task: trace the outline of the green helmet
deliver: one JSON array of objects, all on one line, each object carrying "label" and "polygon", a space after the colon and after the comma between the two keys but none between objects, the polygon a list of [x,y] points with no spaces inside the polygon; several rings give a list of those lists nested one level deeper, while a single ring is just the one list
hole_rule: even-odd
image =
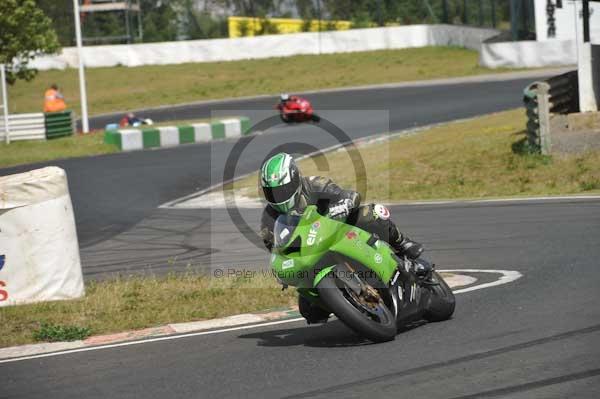
[{"label": "green helmet", "polygon": [[260,174],[260,182],[265,198],[274,209],[282,213],[286,213],[293,209],[297,205],[302,186],[300,172],[293,158],[288,153],[279,153],[270,158],[263,164]]}]

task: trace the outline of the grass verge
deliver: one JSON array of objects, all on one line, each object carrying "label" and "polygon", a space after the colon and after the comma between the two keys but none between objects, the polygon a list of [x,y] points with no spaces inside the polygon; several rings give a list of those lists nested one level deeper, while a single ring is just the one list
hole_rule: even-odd
[{"label": "grass verge", "polygon": [[[116,146],[111,145],[104,143],[104,131],[98,131],[87,134],[78,134],[73,136],[53,139],[51,140],[38,140],[14,141],[7,145],[3,142],[0,143],[0,168],[13,166],[17,165],[69,158],[97,155],[119,152]],[[151,127],[173,126],[204,122],[210,121],[208,119],[196,119],[192,120],[170,121],[155,124],[151,126],[144,125],[137,128],[141,129]]]},{"label": "grass verge", "polygon": [[[449,199],[589,193],[600,191],[600,151],[564,156],[544,156],[528,152],[524,128],[526,121],[523,109],[517,109],[432,128],[414,135],[399,138],[383,143],[362,146],[358,149],[367,169],[367,200],[391,201]],[[335,151],[324,156],[332,168],[325,175],[334,176],[337,183],[346,187],[357,187],[353,163],[345,151]],[[258,178],[254,175],[235,183],[235,187],[248,196],[258,197],[256,183]],[[308,159],[299,163],[304,175],[325,174],[317,170],[318,159]]]},{"label": "grass verge", "polygon": [[84,135],[77,135],[49,140],[12,141],[11,144],[0,143],[0,168],[23,164],[40,162],[58,159],[113,153],[118,151],[116,147],[103,143],[104,135],[103,131]]},{"label": "grass verge", "polygon": [[[174,65],[131,67],[90,68],[86,70],[89,109],[91,114],[97,114],[202,100],[309,90],[370,84],[409,81],[482,74],[493,72],[478,65],[478,55],[476,51],[450,47],[428,47],[424,48],[320,55],[306,55],[280,58],[208,63],[193,63]],[[18,82],[9,88],[9,104],[11,113],[40,112],[42,106],[44,90],[52,83],[58,83],[71,109],[80,109],[77,69],[61,70],[42,71],[32,82]],[[503,70],[493,70],[495,74]]]},{"label": "grass verge", "polygon": [[282,291],[280,286],[271,275],[258,273],[254,277],[242,278],[225,277],[218,279],[192,273],[162,277],[130,277],[104,281],[86,283],[86,297],[80,300],[59,301],[0,308],[0,347],[4,347],[43,341],[83,339],[91,334],[95,335],[158,326],[170,323],[194,321],[214,318],[277,307],[290,306],[296,303],[295,290]]}]

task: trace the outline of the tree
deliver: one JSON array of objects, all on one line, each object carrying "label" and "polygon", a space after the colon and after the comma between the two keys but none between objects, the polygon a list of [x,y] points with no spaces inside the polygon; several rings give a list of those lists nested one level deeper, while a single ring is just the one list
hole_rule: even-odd
[{"label": "tree", "polygon": [[200,10],[196,8],[193,0],[184,0],[180,7],[180,17],[181,23],[179,27],[181,35],[187,39],[195,40],[202,39],[207,39],[225,37],[228,35],[228,30],[227,19],[223,17],[213,17],[207,10],[207,4]]},{"label": "tree", "polygon": [[145,0],[141,0],[141,4],[144,33],[144,42],[152,42],[171,41],[176,40],[177,36],[178,19],[177,10],[180,6],[181,1]]},{"label": "tree", "polygon": [[36,75],[37,70],[29,68],[28,64],[36,55],[56,53],[60,48],[56,33],[51,25],[51,20],[36,5],[34,0],[0,0],[0,63],[6,64],[8,83],[12,84],[18,79],[31,80]]},{"label": "tree", "polygon": [[[75,46],[75,34],[73,12],[73,0],[35,0],[38,7],[51,19],[53,27],[57,34],[60,45],[64,47],[67,46]],[[82,24],[85,24],[85,17],[82,17]]]}]

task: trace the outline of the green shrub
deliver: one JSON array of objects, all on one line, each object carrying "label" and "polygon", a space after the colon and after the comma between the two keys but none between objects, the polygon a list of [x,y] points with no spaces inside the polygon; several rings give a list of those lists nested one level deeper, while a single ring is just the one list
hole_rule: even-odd
[{"label": "green shrub", "polygon": [[39,330],[34,331],[33,336],[34,340],[39,341],[47,342],[70,341],[81,340],[86,338],[91,335],[91,329],[86,327],[71,326],[42,323]]}]

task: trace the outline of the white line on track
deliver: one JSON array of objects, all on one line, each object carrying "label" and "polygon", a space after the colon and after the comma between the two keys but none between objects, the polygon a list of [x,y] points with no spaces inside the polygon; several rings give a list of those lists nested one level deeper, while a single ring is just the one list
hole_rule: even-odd
[{"label": "white line on track", "polygon": [[490,270],[468,269],[449,269],[445,270],[439,270],[443,272],[470,273],[494,273],[503,275],[497,280],[492,282],[480,284],[465,288],[457,290],[453,290],[454,294],[458,294],[505,284],[509,283],[518,279],[523,275],[517,271],[503,270]]},{"label": "white line on track", "polygon": [[247,329],[270,326],[275,325],[294,322],[304,320],[304,317],[296,318],[250,325],[228,328],[210,331],[205,331],[160,337],[148,339],[96,346],[91,347],[72,349],[63,351],[34,355],[9,359],[0,360],[0,364],[24,360],[34,359],[90,351],[142,344],[161,341],[165,341],[204,335],[208,335],[228,332]]},{"label": "white line on track", "polygon": [[[269,322],[215,330],[190,333],[160,337],[134,341],[72,349],[54,352],[0,360],[0,364],[42,358],[106,349],[136,345],[154,342],[166,341],[205,335],[210,335],[242,330],[251,329],[276,325],[296,322],[305,320],[301,317],[296,318]],[[470,273],[489,273],[502,274],[498,280],[469,287],[453,291],[456,294],[468,292],[500,285],[512,282],[522,277],[522,274],[516,271],[504,270],[457,269],[437,270],[441,272]]]}]

